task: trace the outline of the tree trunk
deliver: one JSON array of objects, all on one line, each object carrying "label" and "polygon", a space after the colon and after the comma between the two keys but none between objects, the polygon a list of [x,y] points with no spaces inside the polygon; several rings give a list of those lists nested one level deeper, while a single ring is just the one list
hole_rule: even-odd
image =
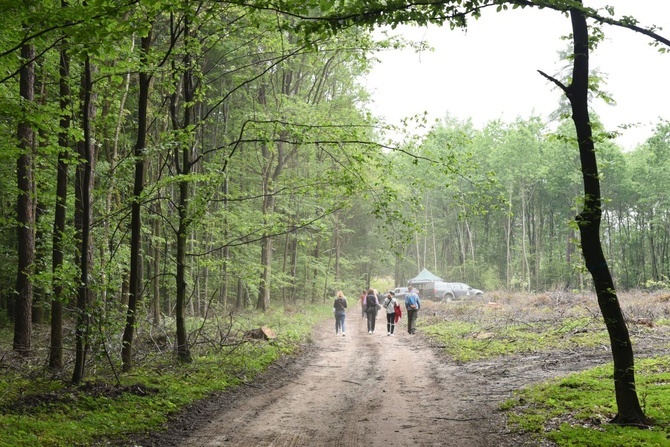
[{"label": "tree trunk", "polygon": [[297,299],[298,283],[298,249],[299,247],[297,234],[293,233],[291,236],[290,257],[290,263],[291,263],[289,275],[290,279],[290,287],[289,302],[295,303]]},{"label": "tree trunk", "polygon": [[[190,299],[188,299],[190,315],[197,316],[201,316],[201,282],[195,259],[194,257],[190,257],[190,266],[185,270],[185,275],[190,276],[191,280],[192,288]],[[195,250],[195,241],[197,237],[194,231],[189,231],[189,238],[187,238],[189,248],[185,251],[193,253]],[[189,184],[186,205],[190,201],[191,189]],[[186,222],[188,218],[188,213],[183,216]],[[188,212],[188,205],[185,209]]]},{"label": "tree trunk", "polygon": [[[309,292],[312,298],[311,299],[312,302],[316,302],[316,298],[318,290],[317,289],[318,267],[317,267],[320,260],[320,246],[321,238],[317,237],[314,248],[313,255],[313,262],[312,260],[314,266],[312,271],[311,286]],[[367,278],[367,288],[369,288],[370,276],[368,273]]]},{"label": "tree trunk", "polygon": [[261,266],[262,270],[260,279],[257,305],[257,309],[264,311],[268,309],[270,301],[270,280],[272,256],[272,239],[270,235],[265,234],[262,241],[261,252]]},{"label": "tree trunk", "polygon": [[242,278],[238,277],[237,283],[236,298],[235,308],[238,310],[243,310],[244,306],[243,283]]},{"label": "tree trunk", "polygon": [[[19,194],[17,200],[17,223],[18,259],[14,313],[14,330],[13,349],[22,355],[27,355],[31,348],[32,329],[31,322],[33,292],[31,275],[34,265],[35,240],[34,236],[35,218],[33,208],[33,187],[34,179],[32,169],[32,156],[34,132],[27,120],[22,120],[18,126],[17,135],[21,152],[17,162],[17,178]],[[20,71],[20,95],[27,107],[34,101],[34,84],[35,80],[34,63],[35,51],[33,45],[24,45],[21,50],[21,55],[23,66]]]},{"label": "tree trunk", "polygon": [[[35,254],[34,263],[37,267],[45,265],[45,234],[40,228],[40,223],[44,218],[46,211],[45,205],[35,198],[35,231],[34,235],[35,241]],[[32,324],[43,324],[45,316],[45,299],[47,295],[43,287],[33,286]],[[34,197],[37,197],[37,191],[34,191]],[[37,272],[38,274],[45,272]]]},{"label": "tree trunk", "polygon": [[[183,178],[178,182],[179,194],[177,207],[179,224],[177,229],[176,278],[176,304],[177,358],[183,362],[191,362],[191,358],[186,329],[185,312],[187,286],[186,281],[187,272],[186,259],[187,237],[190,232],[189,202],[190,198],[190,184],[187,178],[191,171],[192,163],[190,155],[191,150],[190,143],[192,138],[186,138],[175,151],[174,158],[178,165],[177,172]],[[177,93],[173,94],[172,101],[172,117],[174,129],[189,129],[192,123],[192,114],[194,89],[191,56],[187,53],[184,58],[183,64],[186,68],[183,75],[184,122],[180,126],[177,119]],[[183,34],[186,38],[190,37],[189,21],[185,18]]]},{"label": "tree trunk", "polygon": [[[230,248],[226,242],[226,244],[223,249],[222,256],[221,289],[221,301],[225,309],[228,303],[229,285],[229,275],[228,275],[231,256],[230,253]],[[223,189],[224,200],[223,203],[225,217],[223,222],[224,240],[227,241],[229,233],[228,217],[228,211],[229,207],[228,203],[229,185],[228,175],[225,174]]]},{"label": "tree trunk", "polygon": [[53,280],[52,287],[50,343],[49,366],[52,370],[61,370],[63,366],[63,336],[62,332],[63,324],[62,317],[63,299],[63,281],[64,245],[63,241],[66,225],[69,147],[70,141],[69,135],[70,121],[69,109],[70,105],[69,70],[70,58],[64,47],[60,52],[59,95],[61,117],[58,141],[60,148],[58,158],[55,213],[53,229],[52,268]]},{"label": "tree trunk", "polygon": [[649,245],[651,268],[651,276],[653,280],[658,281],[660,278],[657,260],[657,250],[655,238],[656,227],[655,224],[656,217],[654,214],[654,209],[650,210],[649,227]]},{"label": "tree trunk", "polygon": [[[324,276],[324,285],[322,297],[322,301],[324,304],[327,302],[328,294],[328,280],[329,276],[328,273],[330,272],[331,264],[333,260],[335,248],[334,246],[336,242],[333,240],[333,246],[329,251],[329,255]],[[314,296],[312,302],[317,304],[316,296]]]},{"label": "tree trunk", "polygon": [[[262,177],[263,199],[262,207],[263,221],[265,227],[261,244],[261,273],[256,308],[264,311],[269,308],[270,299],[271,270],[273,246],[272,225],[275,202],[275,183],[283,170],[287,155],[285,149],[285,143],[281,141],[287,135],[279,135],[279,141],[276,145],[276,154],[272,153],[266,142],[261,145],[261,153],[264,164],[262,168]],[[267,106],[266,85],[260,85],[258,92],[257,102],[263,107]]]},{"label": "tree trunk", "polygon": [[581,236],[582,250],[586,266],[592,276],[599,304],[610,339],[614,366],[615,395],[618,411],[612,422],[627,425],[645,425],[649,422],[641,409],[635,387],[634,358],[630,338],[616,293],[613,280],[602,250],[600,235],[600,226],[602,214],[602,203],[599,177],[588,108],[588,63],[589,41],[585,15],[577,9],[572,9],[570,14],[573,28],[574,55],[573,76],[572,83],[564,89],[571,105],[578,140],[584,187],[584,203],[582,211],[576,217]]},{"label": "tree trunk", "polygon": [[92,76],[93,68],[90,61],[90,56],[86,56],[84,66],[82,89],[82,124],[84,137],[83,141],[78,144],[79,160],[76,177],[75,223],[80,243],[80,284],[78,288],[77,303],[77,324],[75,333],[76,345],[75,362],[72,381],[76,385],[83,379],[88,345],[88,337],[90,322],[90,275],[92,263],[91,238],[90,224],[92,216],[91,203],[91,195],[93,184],[93,164],[95,160],[95,147],[91,128],[94,119],[95,109],[92,88]]},{"label": "tree trunk", "polygon": [[334,268],[334,276],[336,284],[339,284],[341,272],[340,271],[340,262],[342,239],[340,236],[340,225],[341,225],[338,213],[335,213],[333,217],[334,217],[333,227],[333,246],[335,259]]},{"label": "tree trunk", "polygon": [[417,267],[417,272],[421,272],[423,263],[421,262],[420,247],[419,234],[416,230],[414,234],[415,238],[416,257]]},{"label": "tree trunk", "polygon": [[430,215],[431,235],[432,243],[433,259],[434,257],[433,271],[439,271],[438,260],[438,253],[436,235],[435,224],[435,220],[432,208],[431,207]]},{"label": "tree trunk", "polygon": [[[44,275],[45,255],[45,236],[41,224],[48,209],[43,201],[39,200],[37,183],[38,167],[36,161],[39,157],[39,150],[47,145],[49,135],[45,128],[34,131],[31,153],[32,190],[30,194],[32,204],[33,226],[33,266],[31,270],[33,277],[39,277]],[[41,283],[34,283],[31,277],[32,288],[31,325],[40,325],[44,323],[44,304],[46,293]],[[45,70],[41,70],[41,80],[38,81],[36,76],[33,90],[35,95],[39,93],[38,98],[34,98],[35,105],[39,107],[47,104],[47,85],[51,84],[51,80],[46,78],[50,75]]]},{"label": "tree trunk", "polygon": [[191,360],[186,329],[185,318],[186,290],[186,247],[187,231],[186,227],[188,197],[189,187],[187,181],[182,181],[179,185],[180,193],[178,209],[180,223],[177,236],[177,248],[176,261],[177,265],[176,274],[176,318],[177,340],[177,355],[180,360],[184,362],[190,362]]},{"label": "tree trunk", "polygon": [[150,82],[150,77],[146,68],[148,54],[151,44],[152,34],[150,30],[147,36],[142,38],[140,58],[143,66],[139,74],[138,130],[136,144],[134,149],[135,161],[135,173],[134,178],[133,201],[131,207],[131,240],[129,294],[125,329],[123,335],[122,350],[121,354],[123,371],[129,371],[132,367],[132,346],[136,321],[137,304],[140,297],[142,279],[141,274],[141,232],[142,228],[141,215],[141,197],[144,186],[145,165],[144,156],[146,143],[147,125],[148,101]]},{"label": "tree trunk", "polygon": [[[470,222],[466,217],[464,220],[464,230],[467,237],[467,241],[469,250],[470,258],[472,262],[473,269],[476,265],[475,249],[474,238],[473,233],[471,229]],[[471,275],[476,275],[477,272],[473,270],[472,272]],[[472,280],[478,276],[471,276]]]},{"label": "tree trunk", "polygon": [[526,227],[527,229],[526,202],[526,188],[523,183],[520,188],[521,196],[521,228],[522,232],[521,236],[523,271],[522,277],[524,280],[524,291],[528,291],[532,290],[530,269],[526,244],[527,236]]},{"label": "tree trunk", "polygon": [[507,215],[507,225],[505,233],[506,253],[505,269],[506,273],[506,286],[509,290],[512,281],[511,274],[512,252],[512,215],[513,217],[512,208],[513,192],[510,188],[509,195],[509,207]]},{"label": "tree trunk", "polygon": [[[160,273],[161,259],[161,251],[159,245],[154,243],[153,252],[153,258],[152,262],[153,268],[152,286],[153,290],[153,294],[151,306],[151,310],[153,315],[153,320],[154,324],[159,324],[161,321],[161,294],[160,281],[161,277]],[[154,215],[159,217],[154,218],[153,233],[157,240],[162,236],[162,228],[160,216],[161,214],[160,202],[155,203],[155,210]]]},{"label": "tree trunk", "polygon": [[273,170],[271,164],[272,157],[268,149],[264,144],[262,148],[263,159],[267,161],[263,175],[263,196],[262,211],[265,229],[261,243],[261,275],[259,283],[259,290],[256,308],[264,311],[269,308],[270,300],[271,266],[272,262],[273,238],[269,229],[274,211],[275,203],[275,197],[274,182],[281,172],[283,168],[283,143],[277,145],[277,164]]}]

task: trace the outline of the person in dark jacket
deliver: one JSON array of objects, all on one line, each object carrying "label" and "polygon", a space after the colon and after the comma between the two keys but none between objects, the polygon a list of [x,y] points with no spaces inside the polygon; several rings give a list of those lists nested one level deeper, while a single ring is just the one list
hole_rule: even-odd
[{"label": "person in dark jacket", "polygon": [[367,318],[367,326],[369,334],[374,334],[375,328],[375,324],[377,316],[378,311],[381,307],[375,290],[372,288],[368,290],[365,300],[365,310]]},{"label": "person in dark jacket", "polygon": [[335,325],[336,335],[339,335],[340,331],[344,337],[345,335],[345,320],[347,304],[347,300],[342,291],[338,291],[335,299],[333,305],[333,309],[335,317]]}]

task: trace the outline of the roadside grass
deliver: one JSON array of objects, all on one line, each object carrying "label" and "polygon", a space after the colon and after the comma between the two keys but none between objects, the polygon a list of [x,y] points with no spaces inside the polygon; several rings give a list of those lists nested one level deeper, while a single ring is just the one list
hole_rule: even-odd
[{"label": "roadside grass", "polygon": [[[454,360],[463,362],[480,360],[503,355],[526,354],[551,351],[604,347],[609,347],[609,338],[594,296],[556,292],[536,295],[504,294],[489,296],[487,301],[470,299],[445,304],[428,301],[422,304],[420,329],[430,337]],[[666,294],[651,295],[638,293],[620,296],[624,313],[629,321],[629,328],[633,343],[638,335],[661,328],[670,328],[670,310]]]},{"label": "roadside grass", "polygon": [[427,325],[423,330],[426,334],[436,339],[450,356],[455,360],[463,362],[472,361],[503,355],[510,355],[523,353],[544,352],[565,348],[577,348],[601,346],[608,342],[606,330],[597,328],[592,319],[587,317],[564,320],[560,326],[550,327],[545,323],[510,323],[502,327],[496,327],[489,325],[482,325],[470,322],[453,321]]},{"label": "roadside grass", "polygon": [[[539,446],[543,439],[552,441],[560,447],[615,447],[670,446],[670,357],[662,356],[636,360],[636,389],[645,413],[654,422],[651,428],[623,427],[608,423],[616,414],[612,363],[544,383],[532,385],[519,391],[500,407],[506,414],[510,431],[535,435]],[[474,361],[508,355],[541,352],[571,351],[609,345],[609,339],[594,296],[579,296],[561,293],[531,296],[505,295],[489,297],[487,301],[464,301],[446,304],[428,303],[422,311],[425,321],[422,330],[442,348],[447,355],[460,362]],[[659,347],[667,349],[670,339],[666,336],[670,327],[668,293],[636,293],[618,294],[634,345],[646,335],[656,339]]]},{"label": "roadside grass", "polygon": [[[168,416],[189,404],[210,395],[251,380],[283,355],[295,355],[301,348],[302,344],[309,341],[313,325],[330,315],[328,306],[303,306],[300,311],[277,309],[265,313],[249,312],[233,315],[228,321],[189,321],[195,341],[191,348],[193,362],[185,364],[177,362],[171,349],[136,351],[136,366],[127,374],[116,373],[99,358],[94,360],[95,364],[87,365],[88,371],[94,371],[81,386],[75,387],[62,378],[50,377],[41,363],[27,374],[25,366],[8,365],[0,379],[0,447],[63,447],[84,446],[134,433],[142,433],[160,429],[166,422]],[[268,325],[277,335],[277,339],[266,341],[249,340],[243,336],[246,330]],[[11,346],[11,338],[3,338],[3,345]]]},{"label": "roadside grass", "polygon": [[421,328],[424,333],[435,340],[444,350],[445,354],[460,362],[475,361],[498,356],[600,346],[609,344],[606,330],[599,315],[589,308],[585,297],[573,297],[561,299],[548,299],[542,296],[509,296],[502,300],[494,302],[487,302],[468,300],[445,304],[428,302],[422,308],[422,314],[426,315],[425,322]]},{"label": "roadside grass", "polygon": [[612,364],[605,365],[560,379],[554,380],[518,391],[514,397],[501,405],[501,409],[507,412],[509,428],[514,431],[534,434],[539,439],[549,439],[561,447],[586,446],[592,447],[655,446],[670,446],[670,360],[670,356],[636,361],[636,387],[644,412],[653,422],[650,428],[626,427],[606,423],[616,414],[616,406],[612,373]]}]

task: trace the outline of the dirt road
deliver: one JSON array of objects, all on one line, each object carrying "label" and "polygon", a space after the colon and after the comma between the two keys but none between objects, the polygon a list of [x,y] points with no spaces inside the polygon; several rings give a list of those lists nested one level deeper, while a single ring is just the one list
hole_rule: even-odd
[{"label": "dirt road", "polygon": [[[554,361],[549,354],[522,359],[508,359],[460,365],[440,357],[423,336],[407,334],[403,320],[394,337],[387,336],[384,321],[379,316],[376,334],[368,334],[364,320],[354,310],[347,314],[347,336],[335,337],[333,323],[329,321],[314,329],[315,349],[293,366],[277,369],[262,383],[251,386],[224,401],[199,410],[200,420],[182,429],[181,436],[172,437],[169,444],[183,447],[334,446],[432,446],[473,447],[538,445],[507,434],[496,406],[522,385],[573,370],[576,363],[582,368],[605,360],[608,354],[580,357],[573,362]],[[168,445],[163,438],[158,445]]]}]

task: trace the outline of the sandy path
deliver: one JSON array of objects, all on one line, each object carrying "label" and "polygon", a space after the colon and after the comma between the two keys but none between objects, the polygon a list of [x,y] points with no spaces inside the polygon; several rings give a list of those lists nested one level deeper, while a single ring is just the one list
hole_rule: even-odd
[{"label": "sandy path", "polygon": [[[347,313],[347,337],[335,337],[333,320],[328,320],[314,328],[312,344],[298,357],[281,359],[253,381],[194,403],[171,417],[164,430],[124,439],[112,445],[127,447],[263,447],[314,446],[318,447],[393,446],[498,447],[552,447],[551,442],[538,440],[527,434],[512,434],[506,431],[504,418],[497,407],[518,389],[531,384],[612,361],[609,346],[577,349],[568,342],[563,351],[527,353],[459,364],[444,356],[438,346],[431,346],[431,340],[420,333],[425,315],[443,312],[436,303],[426,302],[419,316],[419,335],[410,336],[406,332],[404,317],[394,337],[386,337],[385,320],[380,316],[377,321],[377,334],[369,335],[356,307]],[[670,355],[665,331],[633,329],[635,333],[636,358]]]},{"label": "sandy path", "polygon": [[365,322],[356,311],[350,310],[347,316],[347,337],[336,337],[330,321],[320,326],[314,334],[317,351],[294,377],[277,387],[243,399],[238,399],[208,423],[200,427],[179,445],[183,447],[334,446],[427,446],[482,447],[503,445],[499,428],[494,426],[498,421],[491,417],[497,403],[509,395],[509,390],[491,388],[490,378],[476,372],[460,371],[461,367],[437,358],[422,336],[406,334],[404,317],[394,337],[387,336],[383,316],[378,317],[376,334],[367,334]]}]

